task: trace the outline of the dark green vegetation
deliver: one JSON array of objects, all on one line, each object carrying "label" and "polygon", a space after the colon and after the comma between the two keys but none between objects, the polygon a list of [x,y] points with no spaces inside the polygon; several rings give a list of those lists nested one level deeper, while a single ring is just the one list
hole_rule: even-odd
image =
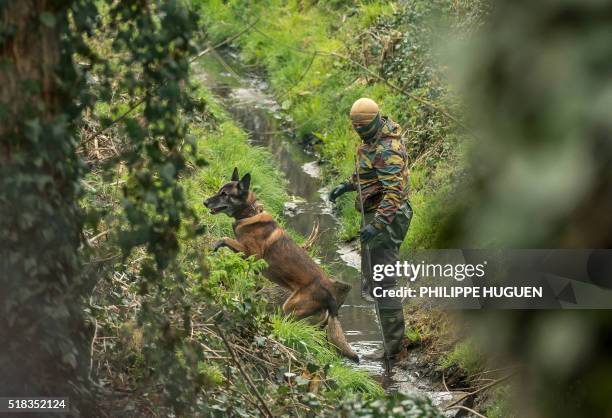
[{"label": "dark green vegetation", "polygon": [[[11,1],[2,3],[2,66],[0,77],[3,86],[0,112],[2,131],[1,171],[2,295],[1,336],[6,352],[2,355],[3,393],[17,395],[61,393],[72,397],[74,406],[86,411],[91,387],[88,377],[92,328],[85,323],[84,299],[89,296],[99,277],[96,273],[106,265],[89,253],[87,232],[98,234],[100,212],[80,210],[83,176],[88,168],[78,153],[78,147],[86,144],[91,136],[79,130],[82,114],[92,111],[96,99],[109,100],[116,91],[141,102],[139,117],[127,116],[120,125],[126,134],[122,158],[125,175],[122,194],[123,227],[114,230],[121,244],[107,260],[129,256],[135,247],[147,246],[140,265],[140,292],[152,301],[166,298],[174,289],[162,285],[172,278],[180,283],[182,275],[175,262],[178,249],[177,234],[182,221],[190,218],[177,182],[191,148],[179,113],[193,111],[196,105],[185,93],[189,55],[195,51],[189,41],[196,26],[196,15],[178,7],[161,3],[146,13],[130,3],[113,4],[107,11],[107,29],[113,40],[106,51],[96,51],[88,45],[92,34],[104,23],[98,19],[98,3],[83,1]],[[161,317],[152,309],[142,309],[152,327],[144,329],[160,344],[175,344],[160,334]],[[112,52],[118,57],[117,64],[105,56]],[[108,170],[112,174],[116,166],[110,160]],[[86,77],[100,81],[92,86]],[[172,375],[172,366],[162,371]]]}]

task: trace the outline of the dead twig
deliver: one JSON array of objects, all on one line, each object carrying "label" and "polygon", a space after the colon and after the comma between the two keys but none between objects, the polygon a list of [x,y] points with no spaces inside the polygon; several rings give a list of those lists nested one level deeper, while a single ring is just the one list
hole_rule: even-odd
[{"label": "dead twig", "polygon": [[466,394],[460,398],[448,405],[445,409],[446,410],[447,410],[456,405],[467,398],[485,390],[506,380],[513,376],[516,373],[512,373],[502,378],[496,380],[473,391]]},{"label": "dead twig", "polygon": [[111,230],[106,230],[102,232],[89,239],[88,240],[89,245],[92,245],[96,240],[105,235],[109,233],[108,232]]},{"label": "dead twig", "polygon": [[262,413],[267,416],[272,417],[273,416],[266,403],[248,374],[246,373],[241,364],[238,360],[234,352],[230,343],[226,338],[223,332],[218,324],[214,324],[223,342],[227,348],[232,360],[237,367],[239,371],[245,379],[245,380],[258,399],[261,404]]},{"label": "dead twig", "polygon": [[478,417],[483,418],[488,418],[484,415],[483,415],[472,409],[462,405],[454,405],[456,406],[449,407],[444,410],[453,409],[462,409],[467,411],[473,414]]},{"label": "dead twig", "polygon": [[319,228],[320,224],[318,220],[316,220],[309,236],[305,242],[301,247],[305,250],[309,250],[314,244],[318,238],[320,234]]},{"label": "dead twig", "polygon": [[94,319],[94,332],[90,346],[90,359],[89,372],[88,376],[91,381],[91,376],[93,368],[94,356],[94,348],[97,337],[98,331],[98,322],[96,318],[92,318]]},{"label": "dead twig", "polygon": [[520,366],[515,365],[511,365],[506,367],[495,369],[481,371],[468,376],[468,379],[472,379],[476,377],[477,376],[482,376],[482,375],[494,373],[511,369],[515,369],[519,367]]}]

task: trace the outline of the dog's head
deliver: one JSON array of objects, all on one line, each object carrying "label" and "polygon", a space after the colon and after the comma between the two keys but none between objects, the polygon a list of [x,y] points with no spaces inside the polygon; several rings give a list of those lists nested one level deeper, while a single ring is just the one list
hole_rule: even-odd
[{"label": "dog's head", "polygon": [[205,200],[204,205],[210,210],[212,214],[224,213],[229,216],[233,216],[248,207],[249,190],[251,177],[249,173],[245,174],[240,180],[237,168],[234,168],[233,174],[230,182],[222,186],[218,192],[213,196]]}]

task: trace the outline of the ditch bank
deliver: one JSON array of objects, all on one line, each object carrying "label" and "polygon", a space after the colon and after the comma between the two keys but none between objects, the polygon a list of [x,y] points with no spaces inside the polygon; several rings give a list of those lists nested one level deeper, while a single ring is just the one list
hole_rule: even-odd
[{"label": "ditch bank", "polygon": [[[250,145],[267,149],[287,179],[287,192],[290,197],[285,205],[282,223],[303,236],[308,236],[316,224],[320,228],[314,252],[316,260],[323,265],[335,279],[351,284],[352,289],[340,311],[340,318],[348,340],[360,357],[372,352],[381,346],[381,338],[373,304],[362,300],[360,293],[360,282],[358,242],[340,243],[337,238],[341,225],[327,196],[329,192],[322,177],[319,157],[308,147],[298,142],[292,126],[292,120],[272,96],[268,85],[263,78],[247,69],[232,52],[228,51],[220,55],[214,52],[200,59],[194,67],[194,75],[219,97],[230,114],[249,135]],[[430,361],[431,357],[418,347],[410,350],[409,356],[389,375],[384,375],[383,363],[363,360],[353,367],[366,371],[378,381],[388,393],[398,392],[429,397],[433,404],[442,409],[460,399],[464,393],[449,391],[444,385],[437,370],[437,363]],[[454,409],[446,411],[446,416],[461,416],[462,411]],[[257,186],[257,178],[252,181]]]}]

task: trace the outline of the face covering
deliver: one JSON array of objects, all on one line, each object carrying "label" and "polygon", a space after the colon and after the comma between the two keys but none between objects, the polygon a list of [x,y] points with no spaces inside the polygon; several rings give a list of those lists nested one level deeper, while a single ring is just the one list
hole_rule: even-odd
[{"label": "face covering", "polygon": [[355,126],[354,128],[364,142],[370,142],[374,139],[382,127],[383,123],[380,113],[377,113],[373,120],[366,125],[362,126]]}]

